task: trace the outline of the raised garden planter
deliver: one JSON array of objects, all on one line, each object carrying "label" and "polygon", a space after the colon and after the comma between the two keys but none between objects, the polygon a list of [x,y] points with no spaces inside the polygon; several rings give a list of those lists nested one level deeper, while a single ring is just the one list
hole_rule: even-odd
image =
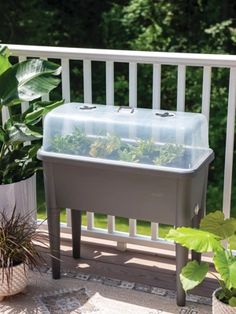
[{"label": "raised garden planter", "polygon": [[[143,109],[128,109],[97,105],[90,106],[76,103],[64,105],[50,112],[46,117],[44,124],[44,132],[43,147],[38,153],[38,157],[43,160],[51,251],[56,257],[60,258],[60,237],[59,208],[64,207],[72,208],[72,223],[73,257],[80,257],[80,238],[81,210],[85,210],[123,217],[147,220],[154,222],[183,226],[198,225],[199,218],[204,215],[208,170],[209,163],[213,160],[213,152],[208,147],[208,133],[207,122],[204,116],[200,114],[171,112],[167,113],[162,111]],[[186,264],[188,251],[177,244],[176,249],[177,277],[177,305],[185,305],[185,295],[178,276],[182,267]],[[60,259],[52,259],[53,278],[60,278]]]}]

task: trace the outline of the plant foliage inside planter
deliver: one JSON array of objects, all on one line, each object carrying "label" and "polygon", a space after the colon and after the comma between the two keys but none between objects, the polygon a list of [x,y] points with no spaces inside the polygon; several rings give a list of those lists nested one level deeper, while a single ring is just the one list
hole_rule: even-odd
[{"label": "plant foliage inside planter", "polygon": [[[199,229],[183,227],[175,229],[171,229],[167,235],[167,239],[173,240],[183,246],[200,253],[207,252],[213,252],[213,261],[215,269],[218,274],[217,279],[221,288],[217,296],[221,301],[233,307],[236,307],[236,257],[232,250],[236,250],[236,219],[234,218],[224,219],[224,214],[219,211],[206,215],[201,221]],[[209,269],[209,264],[205,262],[198,263],[197,261],[191,261],[183,268],[180,277],[184,290],[187,291],[192,289],[203,281]]]},{"label": "plant foliage inside planter", "polygon": [[[60,83],[58,76],[61,71],[61,67],[49,61],[37,59],[31,59],[11,65],[9,61],[9,52],[7,48],[0,46],[0,110],[6,107],[10,118],[0,128],[0,184],[7,184],[17,182],[26,179],[35,173],[42,166],[36,157],[37,151],[41,144],[40,141],[42,137],[42,125],[41,121],[43,117],[47,112],[61,104],[64,101],[39,101],[39,98],[48,93]],[[17,106],[26,101],[30,103],[27,110],[21,114]],[[23,145],[32,141],[32,145]]]},{"label": "plant foliage inside planter", "polygon": [[141,163],[159,165],[168,165],[180,158],[186,153],[183,145],[171,144],[166,144],[158,145],[152,140],[144,140],[138,139],[135,141],[125,141],[118,136],[107,133],[105,136],[87,136],[85,132],[78,127],[72,133],[64,136],[54,136],[51,146],[48,150],[53,152],[64,153],[75,155],[86,156],[97,158],[103,158],[137,163]]}]

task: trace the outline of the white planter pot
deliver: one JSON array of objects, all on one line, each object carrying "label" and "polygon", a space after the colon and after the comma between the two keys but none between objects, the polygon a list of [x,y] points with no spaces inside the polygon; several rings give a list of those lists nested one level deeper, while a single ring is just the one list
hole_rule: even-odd
[{"label": "white planter pot", "polygon": [[0,268],[0,302],[6,296],[14,295],[24,290],[27,284],[27,274],[28,270],[26,265],[24,270],[24,264],[21,264],[16,266],[12,267],[12,274],[11,279],[8,286],[8,283],[6,279],[6,277],[4,274],[4,280],[3,280],[2,275],[2,271]]},{"label": "white planter pot", "polygon": [[32,218],[36,220],[36,210],[37,206],[36,197],[36,175],[34,175],[29,178],[15,183],[10,184],[6,184],[0,185],[0,210],[4,210],[7,213],[11,214],[13,209],[16,208],[16,213],[20,212],[24,214],[32,212]]},{"label": "white planter pot", "polygon": [[215,290],[213,294],[212,301],[212,313],[215,314],[236,314],[236,307],[232,307],[218,300],[216,296],[217,292],[221,289],[220,288],[216,290]]}]

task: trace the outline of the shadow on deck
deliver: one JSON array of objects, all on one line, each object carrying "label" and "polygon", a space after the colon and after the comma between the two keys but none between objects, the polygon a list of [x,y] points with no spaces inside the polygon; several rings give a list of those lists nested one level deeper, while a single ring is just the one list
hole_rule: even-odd
[{"label": "shadow on deck", "polygon": [[[131,246],[125,251],[118,251],[114,245],[114,242],[82,237],[81,254],[81,258],[75,260],[72,256],[72,249],[69,235],[61,240],[61,268],[62,272],[77,272],[86,275],[92,275],[116,279],[123,281],[133,282],[145,286],[151,286],[171,290],[175,290],[175,258],[173,252],[167,256],[167,254],[163,254],[163,250],[154,249],[150,249],[139,247]],[[191,294],[207,297],[211,297],[212,293],[218,285],[216,279],[209,275],[209,277],[205,279],[203,283],[193,290]],[[50,266],[49,248],[40,248],[47,265]]]}]

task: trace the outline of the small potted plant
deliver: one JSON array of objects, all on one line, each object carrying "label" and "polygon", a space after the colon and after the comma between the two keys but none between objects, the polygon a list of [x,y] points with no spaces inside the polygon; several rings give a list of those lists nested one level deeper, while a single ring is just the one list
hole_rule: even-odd
[{"label": "small potted plant", "polygon": [[[11,65],[9,61],[9,52],[6,46],[0,47],[0,112],[5,108],[9,117],[2,126],[0,124],[0,208],[8,209],[13,208],[31,210],[33,207],[32,201],[33,197],[28,197],[32,192],[33,176],[36,171],[41,168],[40,162],[36,157],[37,150],[41,146],[39,141],[42,137],[42,125],[41,121],[43,117],[47,112],[61,104],[63,101],[40,101],[39,98],[48,93],[60,83],[58,76],[61,71],[61,67],[49,61],[38,59],[30,59]],[[29,108],[22,114],[19,107],[22,102],[29,102]],[[26,194],[26,198],[22,197]],[[12,191],[15,191],[13,196]]]},{"label": "small potted plant", "polygon": [[14,295],[22,291],[27,286],[27,273],[29,268],[34,267],[38,267],[42,259],[37,250],[35,243],[43,244],[43,240],[42,233],[36,230],[37,228],[37,223],[31,219],[29,214],[25,215],[18,213],[14,209],[10,215],[4,211],[0,213],[0,302],[6,296]]},{"label": "small potted plant", "polygon": [[[224,214],[219,211],[207,215],[201,220],[200,229],[181,227],[176,229],[172,228],[167,235],[167,239],[173,240],[177,243],[189,249],[200,253],[207,252],[213,252],[213,261],[216,272],[218,273],[216,277],[220,286],[213,294],[213,314],[232,313],[236,313],[236,257],[232,250],[236,250],[236,219],[234,218],[224,219]],[[180,278],[184,290],[187,291],[192,289],[203,281],[209,269],[209,264],[206,262],[189,261],[181,272]]]}]

